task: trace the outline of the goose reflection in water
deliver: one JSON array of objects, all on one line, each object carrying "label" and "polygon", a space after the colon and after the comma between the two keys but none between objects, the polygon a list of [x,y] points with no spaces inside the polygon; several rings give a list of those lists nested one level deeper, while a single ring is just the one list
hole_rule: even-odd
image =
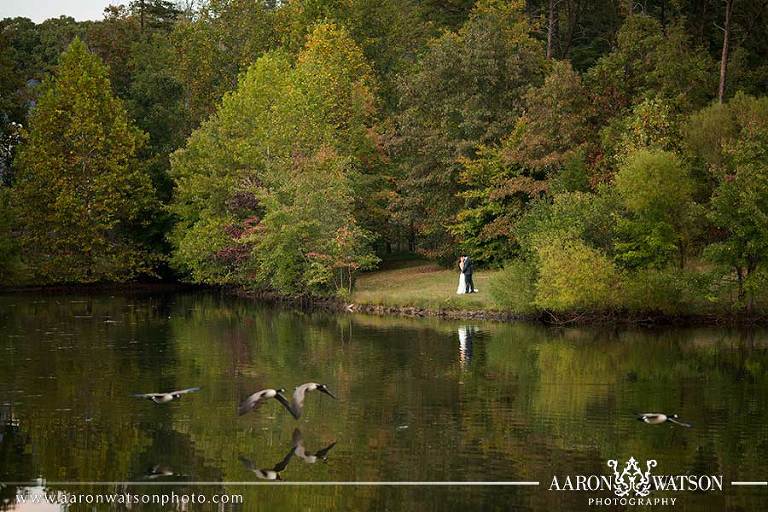
[{"label": "goose reflection in water", "polygon": [[463,369],[471,363],[473,355],[473,339],[475,335],[479,330],[477,326],[462,326],[458,328],[459,346],[459,362]]},{"label": "goose reflection in water", "polygon": [[291,448],[284,458],[273,467],[261,468],[257,466],[255,462],[243,456],[238,457],[246,470],[252,472],[259,478],[265,480],[275,480],[279,481],[283,480],[281,474],[287,467],[294,455],[309,464],[314,464],[319,461],[327,463],[329,451],[338,443],[334,441],[325,447],[317,451],[313,452],[307,451],[304,445],[303,436],[300,430],[296,428],[293,433],[292,439]]},{"label": "goose reflection in water", "polygon": [[306,463],[313,464],[319,461],[321,461],[327,464],[328,454],[332,448],[336,445],[336,441],[334,441],[322,449],[315,452],[308,452],[304,446],[302,433],[297,427],[293,433],[293,443],[295,455]]},{"label": "goose reflection in water", "polygon": [[254,473],[259,478],[265,480],[282,480],[281,474],[287,467],[295,452],[295,447],[292,447],[286,456],[282,460],[272,467],[268,468],[260,468],[251,460],[240,455],[239,459],[245,468],[245,469]]},{"label": "goose reflection in water", "polygon": [[0,404],[0,444],[4,439],[6,434],[16,434],[20,429],[20,421],[14,412],[12,405],[9,403]]}]

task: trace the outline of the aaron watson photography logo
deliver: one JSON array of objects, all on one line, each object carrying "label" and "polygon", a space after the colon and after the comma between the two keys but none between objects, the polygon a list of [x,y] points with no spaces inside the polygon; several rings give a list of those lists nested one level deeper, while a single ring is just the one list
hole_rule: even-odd
[{"label": "aaron watson photography logo", "polygon": [[[611,492],[616,496],[589,496],[588,505],[601,506],[621,505],[626,506],[674,506],[678,498],[674,496],[669,496],[668,493],[691,491],[706,492],[711,491],[715,492],[723,490],[723,475],[661,474],[653,474],[653,470],[658,466],[657,460],[647,460],[643,466],[634,457],[630,457],[623,466],[616,459],[608,460],[606,465],[613,470],[613,475],[579,475],[553,476],[549,491],[570,491]],[[665,496],[651,496],[656,491],[665,491]]]}]

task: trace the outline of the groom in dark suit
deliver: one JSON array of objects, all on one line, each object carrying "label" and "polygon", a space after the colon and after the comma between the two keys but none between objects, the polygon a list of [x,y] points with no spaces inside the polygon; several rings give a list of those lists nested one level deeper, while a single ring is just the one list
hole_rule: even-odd
[{"label": "groom in dark suit", "polygon": [[473,271],[473,267],[471,259],[467,256],[465,256],[463,269],[462,272],[465,278],[465,293],[475,293],[472,277]]}]

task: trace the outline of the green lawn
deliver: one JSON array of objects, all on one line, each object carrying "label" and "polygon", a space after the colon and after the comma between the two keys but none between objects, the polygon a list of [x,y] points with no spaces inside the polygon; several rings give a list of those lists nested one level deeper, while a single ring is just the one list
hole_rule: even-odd
[{"label": "green lawn", "polygon": [[489,293],[488,284],[496,271],[478,271],[473,276],[474,283],[479,293],[467,295],[459,295],[455,294],[458,283],[458,271],[448,270],[431,263],[422,261],[412,261],[408,262],[398,262],[395,266],[364,274],[358,278],[352,300],[356,304],[377,304],[391,306],[411,306],[428,308],[465,309],[496,309]]}]

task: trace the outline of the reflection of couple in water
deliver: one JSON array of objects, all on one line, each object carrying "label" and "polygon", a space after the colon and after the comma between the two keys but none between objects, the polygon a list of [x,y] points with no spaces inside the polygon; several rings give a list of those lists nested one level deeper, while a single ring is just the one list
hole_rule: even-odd
[{"label": "reflection of couple in water", "polygon": [[475,326],[462,326],[458,328],[459,346],[459,361],[462,366],[470,364],[473,356],[473,336],[480,330]]},{"label": "reflection of couple in water", "polygon": [[474,288],[473,279],[473,261],[467,256],[461,256],[459,260],[459,271],[460,269],[459,282],[456,294],[466,294],[479,292]]}]

